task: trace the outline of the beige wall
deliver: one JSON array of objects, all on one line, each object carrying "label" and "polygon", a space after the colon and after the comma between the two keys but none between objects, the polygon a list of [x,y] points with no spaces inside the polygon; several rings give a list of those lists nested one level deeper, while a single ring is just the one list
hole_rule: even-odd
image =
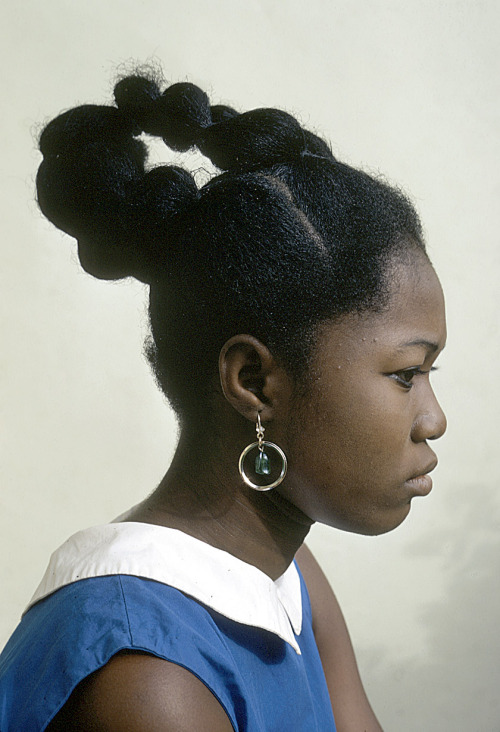
[{"label": "beige wall", "polygon": [[370,695],[387,732],[500,730],[499,615],[499,364],[499,256],[497,214],[500,196],[499,157],[499,7],[496,0],[308,0],[183,0],[106,0],[21,0],[3,4],[1,35],[2,103],[1,205],[2,239],[2,409],[4,430],[0,508],[0,646],[8,636],[44,568],[50,551],[76,529],[108,520],[145,495],[162,476],[175,442],[175,423],[153,383],[140,351],[145,331],[145,292],[137,283],[105,284],[85,276],[77,265],[72,243],[42,220],[33,201],[33,176],[39,159],[31,138],[42,120],[75,103],[107,100],[115,67],[125,60],[159,58],[170,81],[190,79],[213,91],[214,98],[245,108],[280,105],[332,139],[334,149],[348,161],[382,171],[411,192],[424,219],[431,254],[449,297],[449,344],[434,382],[449,416],[449,432],[438,449],[441,459],[432,496],[415,503],[407,523],[388,536],[364,538],[317,527],[310,538],[343,604]]}]

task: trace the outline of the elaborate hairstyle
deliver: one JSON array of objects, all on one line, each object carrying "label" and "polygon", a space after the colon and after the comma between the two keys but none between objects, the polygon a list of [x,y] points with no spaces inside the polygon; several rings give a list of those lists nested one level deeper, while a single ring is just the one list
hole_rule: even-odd
[{"label": "elaborate hairstyle", "polygon": [[[44,158],[37,175],[38,200],[43,213],[58,227],[77,239],[81,265],[97,278],[114,279],[133,276],[149,284],[152,339],[148,350],[158,381],[180,416],[200,412],[217,369],[218,354],[226,339],[238,333],[249,333],[261,339],[290,373],[297,378],[304,377],[317,323],[346,313],[382,307],[387,295],[387,264],[404,247],[424,247],[418,216],[403,194],[383,182],[336,160],[325,142],[302,127],[290,114],[274,109],[258,109],[241,114],[226,106],[211,106],[206,93],[190,83],[174,84],[162,92],[152,78],[129,76],[115,86],[115,106],[80,106],[60,115],[45,128],[39,142]],[[147,147],[138,137],[142,132],[161,137],[173,150],[184,151],[195,146],[223,172],[199,190],[189,172],[173,165],[146,169]]]}]

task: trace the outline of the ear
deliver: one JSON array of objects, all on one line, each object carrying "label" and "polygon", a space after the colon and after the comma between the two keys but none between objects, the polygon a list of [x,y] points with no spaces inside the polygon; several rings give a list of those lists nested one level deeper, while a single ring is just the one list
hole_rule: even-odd
[{"label": "ear", "polygon": [[270,422],[279,414],[288,401],[292,392],[292,386],[290,378],[283,367],[279,366],[269,349],[258,339],[250,335],[242,334],[233,337],[226,342],[221,350],[219,358],[219,371],[222,390],[227,401],[241,414],[254,422],[259,412],[263,421]]}]

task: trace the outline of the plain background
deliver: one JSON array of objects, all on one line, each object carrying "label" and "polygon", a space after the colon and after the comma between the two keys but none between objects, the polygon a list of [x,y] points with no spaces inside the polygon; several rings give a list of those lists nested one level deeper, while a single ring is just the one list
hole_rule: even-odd
[{"label": "plain background", "polygon": [[2,96],[1,215],[2,239],[2,411],[4,431],[0,504],[0,646],[7,639],[45,568],[50,552],[75,530],[107,521],[146,495],[164,474],[175,443],[176,426],[141,354],[146,330],[146,289],[136,283],[98,283],[79,269],[73,243],[42,219],[34,201],[34,177],[39,158],[34,139],[43,122],[74,103],[109,101],[116,69],[150,59],[161,61],[167,81],[191,80],[209,91],[214,102],[227,102],[242,110],[262,106],[278,106],[298,115],[302,122],[330,139],[335,153],[346,161],[384,174],[410,192],[423,218],[431,257],[447,292],[450,341],[433,382],[449,418],[448,434],[436,447],[441,461],[432,495],[414,503],[409,519],[392,534],[370,539],[315,526],[309,539],[335,588],[347,618],[368,692],[386,732],[500,731],[499,534],[499,280],[498,213],[500,195],[498,122],[500,117],[499,64],[500,11],[497,1],[421,0],[307,0],[182,0],[98,0],[21,0],[3,3],[1,51]]}]

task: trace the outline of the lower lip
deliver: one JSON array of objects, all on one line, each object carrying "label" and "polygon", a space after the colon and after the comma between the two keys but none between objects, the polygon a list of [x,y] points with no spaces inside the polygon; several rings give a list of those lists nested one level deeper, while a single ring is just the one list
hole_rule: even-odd
[{"label": "lower lip", "polygon": [[421,475],[406,481],[406,485],[411,488],[414,493],[418,496],[425,496],[429,494],[432,489],[432,478],[427,474],[425,475]]}]

